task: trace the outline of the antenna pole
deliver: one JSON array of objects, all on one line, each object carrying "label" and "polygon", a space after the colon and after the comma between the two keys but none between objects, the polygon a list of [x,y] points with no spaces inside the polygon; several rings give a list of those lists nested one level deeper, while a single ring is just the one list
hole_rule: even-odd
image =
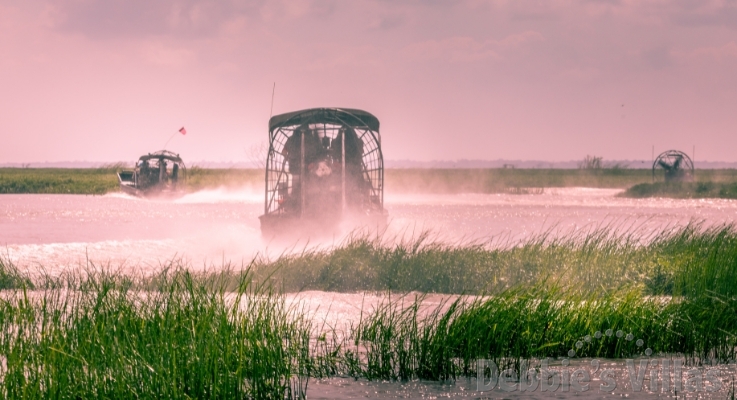
[{"label": "antenna pole", "polygon": [[[265,172],[266,186],[268,189],[269,167],[268,162],[270,158],[270,154],[272,150],[272,146],[271,139],[272,141],[270,126],[269,127],[269,141],[268,145],[269,149],[267,154],[267,158],[266,162],[264,166]],[[271,105],[269,120],[270,121],[272,115],[273,109],[273,104],[275,88],[275,82],[273,83]],[[268,190],[265,193],[265,214],[268,214]],[[276,186],[277,194],[278,192],[278,188],[279,184],[277,181]],[[289,182],[289,178],[287,178],[287,186]],[[292,181],[292,185],[294,185],[294,181]],[[301,186],[301,180],[300,183]]]},{"label": "antenna pole", "polygon": [[170,136],[168,140],[166,141],[164,147],[163,145],[163,150],[167,149],[166,148],[166,147],[171,140],[177,133],[176,131],[175,133],[171,135],[173,136]]},{"label": "antenna pole", "polygon": [[273,106],[275,90],[275,81],[273,84],[272,93],[271,103],[270,116],[269,118],[270,120],[273,114]]},{"label": "antenna pole", "polygon": [[346,204],[346,171],[345,148],[345,142],[346,138],[345,131],[344,129],[341,133],[341,153],[342,175],[342,210],[345,214]]},{"label": "antenna pole", "polygon": [[301,204],[300,209],[300,217],[302,218],[304,217],[305,199],[305,186],[306,181],[305,172],[305,132],[300,131],[301,140],[301,144],[300,163],[300,200]]}]

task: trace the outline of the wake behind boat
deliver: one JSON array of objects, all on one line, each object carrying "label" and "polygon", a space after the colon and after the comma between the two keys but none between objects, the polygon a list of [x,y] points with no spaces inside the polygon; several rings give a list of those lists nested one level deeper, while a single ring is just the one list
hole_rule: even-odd
[{"label": "wake behind boat", "polygon": [[122,192],[139,197],[160,196],[177,196],[183,194],[182,185],[186,180],[186,166],[178,154],[166,150],[162,150],[139,157],[134,170],[126,170],[118,172],[119,184]]}]

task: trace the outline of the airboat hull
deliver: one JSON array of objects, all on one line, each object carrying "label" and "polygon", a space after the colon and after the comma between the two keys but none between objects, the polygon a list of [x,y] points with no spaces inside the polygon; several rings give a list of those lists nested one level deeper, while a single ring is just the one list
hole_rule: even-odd
[{"label": "airboat hull", "polygon": [[181,190],[159,189],[150,187],[145,190],[140,189],[133,186],[122,183],[121,182],[120,187],[121,192],[131,196],[143,198],[151,198],[155,197],[160,198],[178,198],[183,196],[187,193]]},{"label": "airboat hull", "polygon": [[119,181],[119,185],[121,192],[129,195],[136,196],[142,196],[142,191],[136,187],[135,182],[135,171],[122,171],[117,174]]},{"label": "airboat hull", "polygon": [[138,197],[142,197],[143,196],[143,192],[139,189],[127,184],[121,182],[120,184],[120,188],[121,192],[125,193],[125,194]]}]

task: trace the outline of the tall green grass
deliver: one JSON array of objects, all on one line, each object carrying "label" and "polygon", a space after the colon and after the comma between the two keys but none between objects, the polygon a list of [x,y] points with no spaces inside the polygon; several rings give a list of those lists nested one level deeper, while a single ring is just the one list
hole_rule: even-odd
[{"label": "tall green grass", "polygon": [[686,299],[644,297],[637,291],[619,291],[591,294],[569,289],[536,287],[511,289],[493,296],[471,299],[459,298],[441,307],[422,313],[420,301],[410,299],[408,308],[397,301],[384,304],[360,322],[355,329],[346,353],[347,374],[375,379],[419,379],[443,380],[475,374],[477,359],[494,359],[498,365],[508,365],[518,370],[524,360],[569,357],[625,358],[645,356],[648,349],[654,354],[681,354],[690,359],[734,360],[737,343],[737,301],[733,298],[702,296]]},{"label": "tall green grass", "polygon": [[86,169],[62,169],[46,168],[42,169],[28,168],[1,168],[0,173],[0,194],[17,194],[28,193],[51,194],[104,194],[118,189],[118,180],[114,169],[108,168]]},{"label": "tall green grass", "polygon": [[187,190],[194,191],[207,188],[230,187],[241,188],[245,186],[263,190],[264,180],[264,171],[257,169],[210,169],[193,166],[187,170]]},{"label": "tall green grass", "polygon": [[0,302],[0,398],[290,398],[303,396],[306,386],[309,326],[291,313],[281,297],[270,291],[253,288],[246,272],[235,292],[226,293],[217,275],[199,279],[186,271],[163,272],[148,283],[156,282],[156,286],[146,291],[133,291],[130,278],[104,274],[89,275],[71,287],[29,292],[25,289],[6,294]]},{"label": "tall green grass", "polygon": [[[520,369],[524,361],[553,357],[635,357],[648,354],[680,354],[689,359],[734,360],[737,339],[737,233],[732,225],[709,227],[694,224],[644,237],[606,229],[560,238],[543,235],[520,244],[448,245],[425,236],[406,241],[357,234],[335,248],[308,250],[271,259],[257,259],[244,270],[193,273],[176,264],[149,276],[116,275],[92,268],[84,273],[31,279],[8,261],[0,263],[9,279],[0,294],[0,398],[88,398],[92,397],[195,398],[275,398],[304,396],[308,377],[343,376],[372,379],[448,379],[474,374],[477,359],[495,359],[499,365]],[[306,311],[288,302],[275,287],[288,291],[296,288],[344,291],[383,291],[386,301],[365,309],[347,330],[316,326]],[[425,301],[427,292],[450,293],[439,307]]]},{"label": "tall green grass", "polygon": [[7,289],[12,289],[25,287],[28,288],[33,289],[34,285],[31,279],[19,270],[11,260],[7,257],[0,256],[0,290]]},{"label": "tall green grass", "polygon": [[618,289],[625,286],[635,286],[648,295],[687,295],[709,291],[728,296],[737,295],[737,231],[733,225],[706,226],[696,223],[647,234],[631,230],[606,227],[586,232],[574,232],[559,237],[549,232],[518,243],[499,241],[488,243],[448,243],[437,240],[427,233],[407,240],[360,234],[350,236],[343,242],[331,248],[308,248],[274,258],[261,257],[254,260],[254,269],[258,275],[268,276],[288,291],[310,290],[353,291],[369,290],[406,292],[411,291],[457,294],[492,294],[518,286],[534,286],[546,282],[565,287],[575,287],[591,291]]},{"label": "tall green grass", "polygon": [[406,293],[410,291],[467,294],[474,297],[460,297],[437,309],[422,310],[421,302],[408,298],[382,305],[368,314],[353,330],[350,342],[339,345],[345,352],[341,362],[343,374],[374,379],[446,379],[474,373],[475,361],[484,357],[518,368],[523,360],[566,356],[573,349],[575,356],[616,358],[642,356],[648,348],[656,354],[680,353],[690,358],[734,360],[737,343],[737,232],[732,225],[705,227],[697,223],[643,235],[633,231],[618,231],[607,228],[560,237],[542,235],[514,245],[502,243],[454,245],[432,240],[427,234],[405,241],[358,235],[331,249],[316,249],[256,262],[256,270],[267,271],[288,290],[305,289],[349,291],[378,290]]},{"label": "tall green grass", "polygon": [[514,288],[492,296],[450,298],[438,307],[425,306],[423,296],[401,295],[364,311],[363,317],[346,332],[313,330],[298,308],[288,308],[280,294],[247,286],[229,295],[217,288],[223,287],[215,280],[204,281],[183,271],[159,277],[157,291],[131,291],[130,280],[97,275],[75,290],[52,289],[41,292],[18,291],[0,301],[0,353],[4,358],[0,368],[0,395],[7,398],[88,398],[92,397],[197,398],[276,398],[305,396],[308,377],[350,376],[375,380],[449,379],[476,374],[475,367],[478,359],[494,359],[498,365],[520,369],[524,361],[552,357],[593,357],[618,358],[643,356],[648,348],[656,354],[681,354],[691,358],[735,359],[737,324],[736,299],[720,298],[718,302],[704,297],[683,299],[643,297],[637,290],[592,294],[552,287]]}]

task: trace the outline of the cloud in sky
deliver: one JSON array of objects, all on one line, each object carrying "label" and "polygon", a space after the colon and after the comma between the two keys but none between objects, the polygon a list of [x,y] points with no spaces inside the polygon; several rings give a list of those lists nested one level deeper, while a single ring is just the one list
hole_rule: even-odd
[{"label": "cloud in sky", "polygon": [[166,35],[176,35],[193,38],[211,35],[217,31],[219,26],[234,15],[247,15],[258,11],[258,8],[250,8],[245,4],[239,8],[237,3],[225,1],[216,1],[200,2],[191,0],[174,2],[168,1],[124,0],[62,0],[51,5],[55,19],[53,26],[56,31],[81,34],[91,39],[101,40]]},{"label": "cloud in sky", "polygon": [[491,39],[484,41],[479,41],[471,37],[453,37],[440,40],[432,40],[412,44],[407,47],[407,53],[412,57],[420,60],[435,59],[442,59],[451,62],[469,62],[491,58],[501,58],[504,51],[508,49],[515,49],[529,42],[540,41],[544,39],[542,35],[537,32],[531,31],[511,35],[500,40],[495,40]]},{"label": "cloud in sky", "polygon": [[162,146],[173,129],[186,125],[189,134],[169,146],[192,160],[245,160],[244,149],[265,139],[272,85],[276,82],[275,113],[319,106],[363,107],[381,119],[386,157],[419,159],[504,158],[567,160],[595,154],[610,158],[650,158],[650,147],[690,149],[695,144],[702,159],[734,161],[737,97],[737,1],[531,0],[400,1],[240,0],[87,0],[31,1],[0,0],[0,110],[4,145],[0,147],[0,162],[79,160],[127,160]]}]

